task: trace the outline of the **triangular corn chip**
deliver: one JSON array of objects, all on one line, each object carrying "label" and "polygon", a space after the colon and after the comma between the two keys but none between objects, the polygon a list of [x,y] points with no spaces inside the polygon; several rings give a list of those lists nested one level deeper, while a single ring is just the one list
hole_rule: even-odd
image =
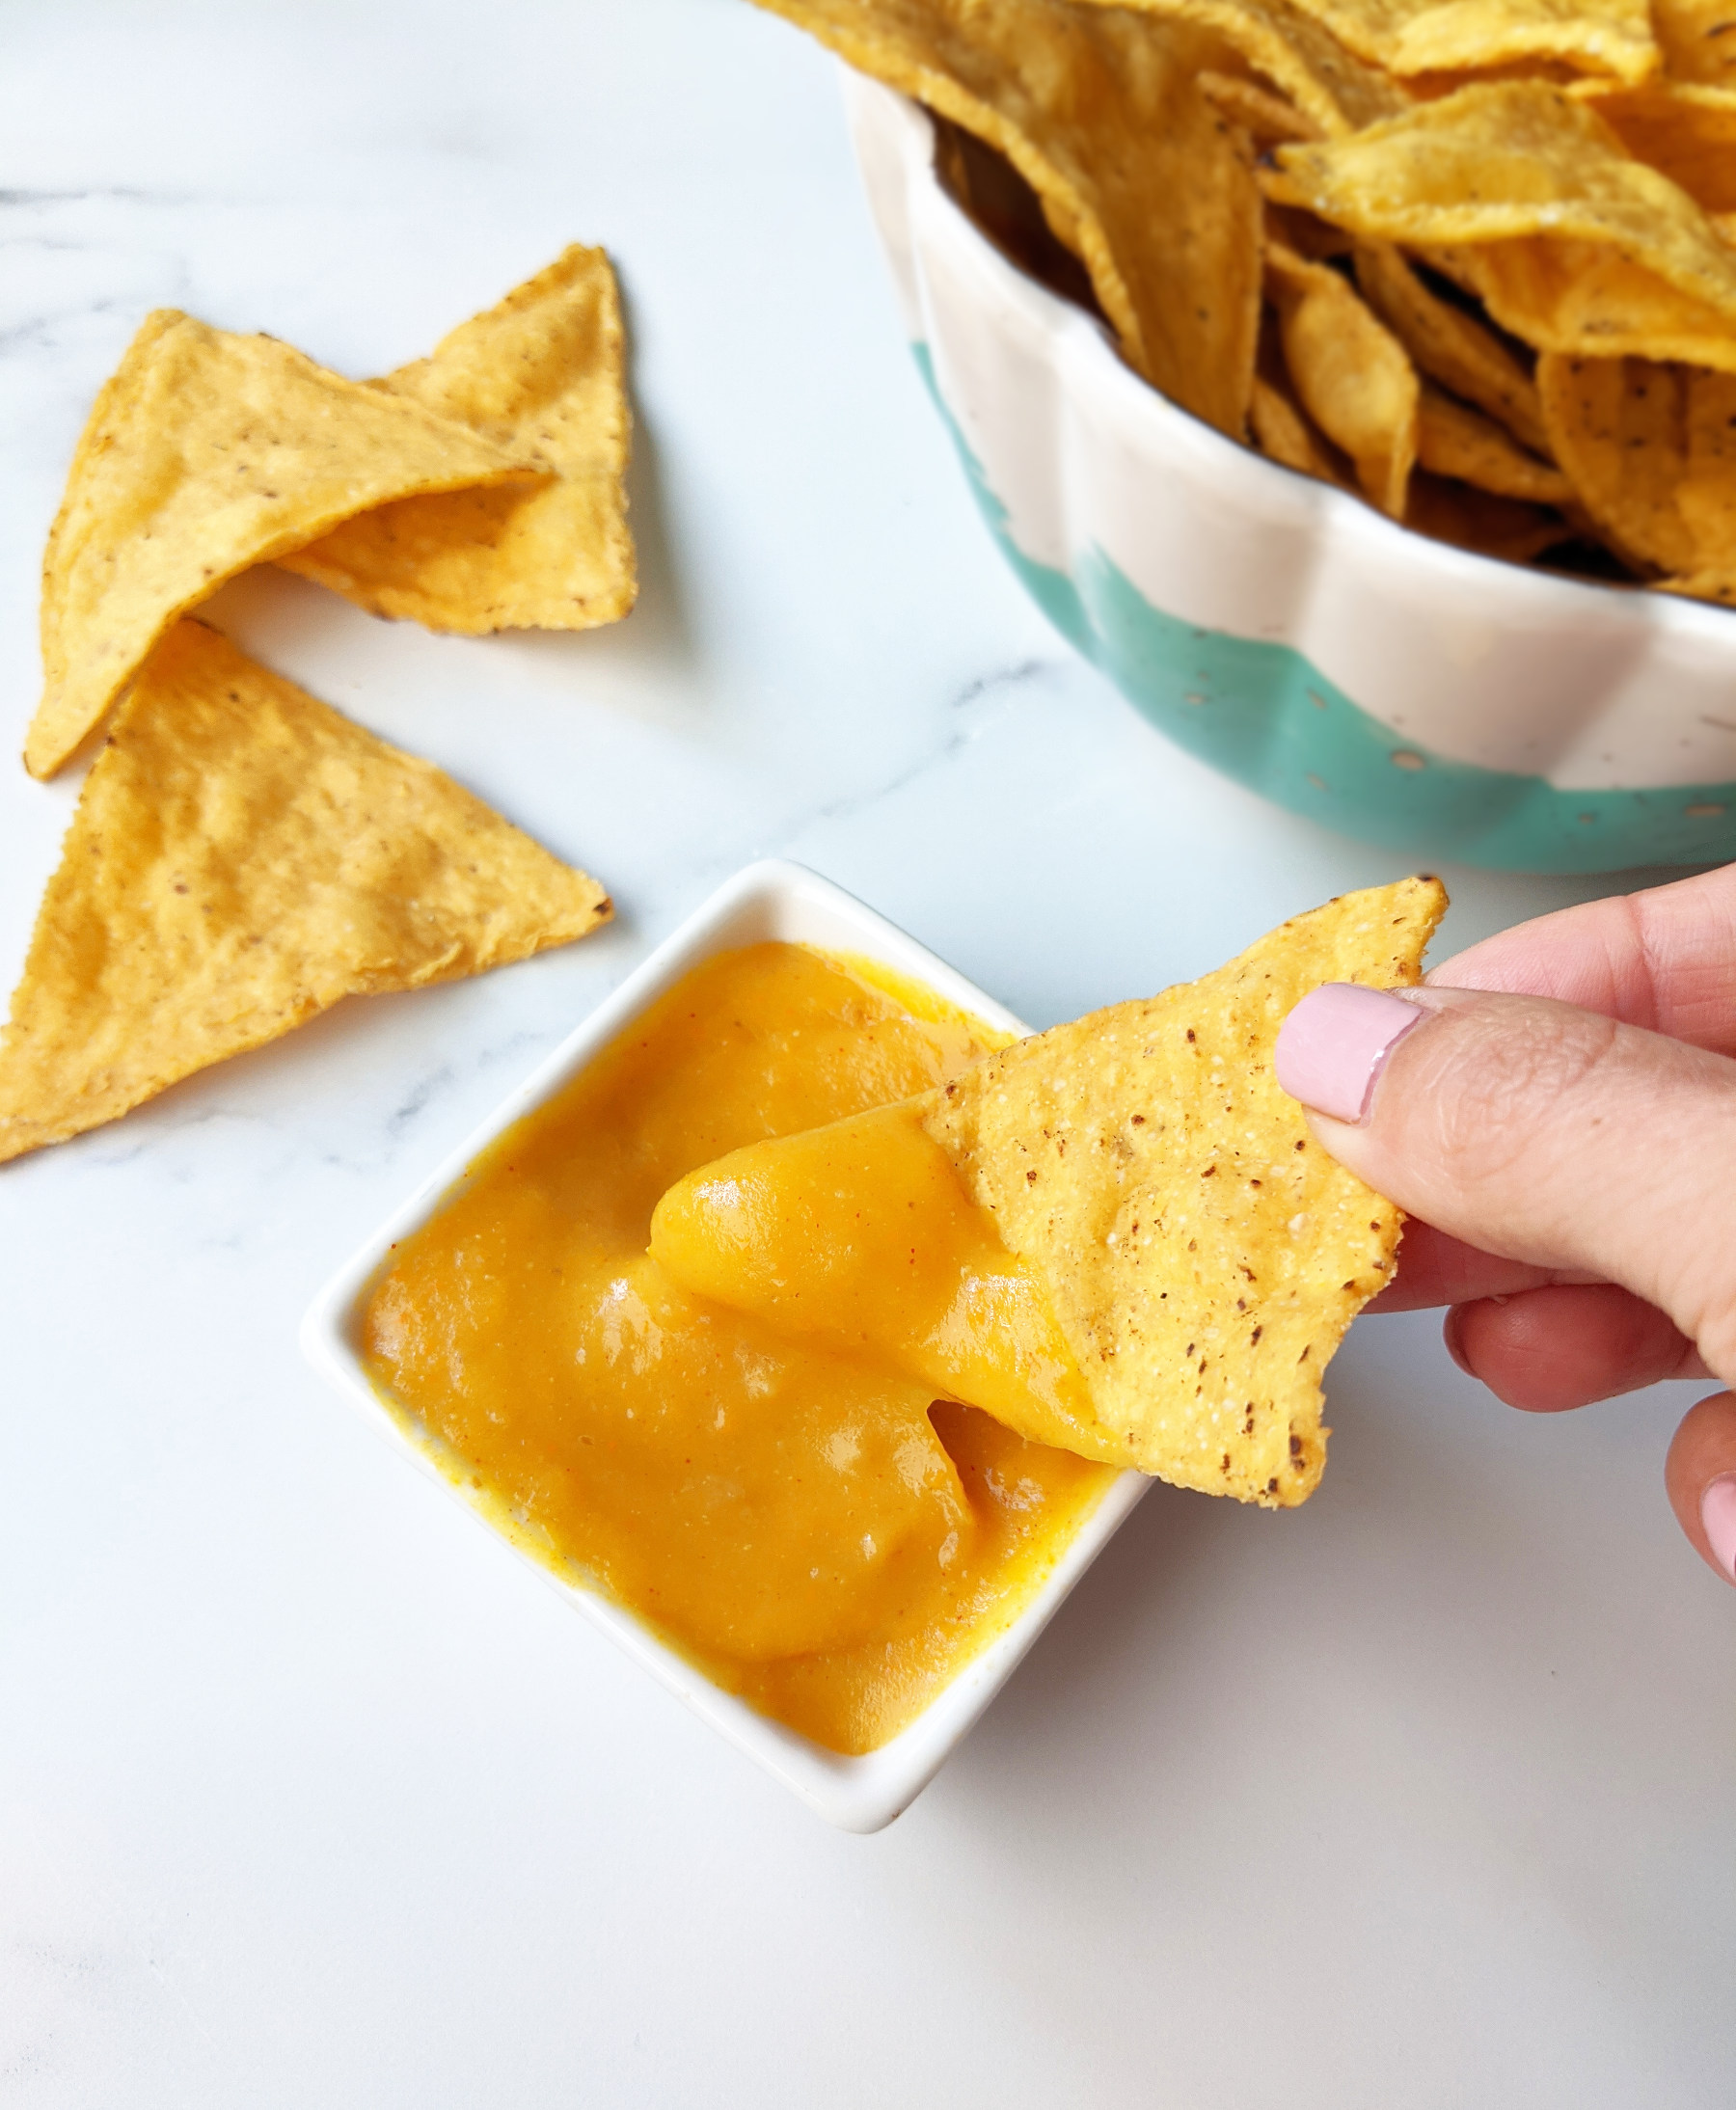
[{"label": "triangular corn chip", "polygon": [[412,493],[524,479],[535,473],[487,439],[420,406],[343,379],[271,338],[231,336],[172,310],[149,315],[96,401],[81,438],[45,554],[41,621],[46,688],[25,744],[26,766],[39,777],[54,774],[95,726],[172,622],[242,570],[314,539],[350,514]]},{"label": "triangular corn chip", "polygon": [[1731,35],[1729,0],[1652,0],[1651,10],[1655,34],[1662,51],[1666,77],[1678,82],[1736,85],[1736,36]]},{"label": "triangular corn chip", "polygon": [[1216,32],[1188,23],[1069,6],[1057,0],[759,0],[759,4],[800,25],[855,68],[912,96],[1001,151],[1038,193],[1056,235],[1081,257],[1129,363],[1174,401],[1219,429],[1240,438],[1246,424],[1259,319],[1259,203],[1243,138],[1222,120],[1197,87],[1197,71],[1237,71],[1235,51]]},{"label": "triangular corn chip", "polygon": [[[1736,211],[1736,86],[1676,84],[1659,81],[1633,87],[1612,83],[1577,83],[1569,93],[1594,109],[1635,157],[1668,176],[1712,216]],[[1725,41],[1735,33],[1726,25]]]},{"label": "triangular corn chip", "polygon": [[406,988],[471,974],[583,935],[611,912],[602,887],[539,847],[430,764],[397,750],[250,661],[208,626],[183,619],[154,653],[92,769],[44,900],[0,1048],[0,1161],[101,1124],[203,1067],[276,1038],[349,994]]},{"label": "triangular corn chip", "polygon": [[1149,1000],[1126,1003],[1015,1044],[931,1096],[926,1123],[1015,1255],[1036,1270],[1087,1383],[1099,1422],[1122,1441],[1128,1463],[1176,1483],[1272,1505],[1293,1505],[1314,1490],[1325,1460],[1319,1376],[1353,1315],[1393,1271],[1401,1213],[1321,1151],[1272,1070],[1272,1052],[1282,1019],[1306,991],[1329,980],[1394,987],[1418,982],[1423,951],[1446,906],[1438,880],[1414,879],[1347,896],[1281,926],[1223,969]]},{"label": "triangular corn chip", "polygon": [[1538,454],[1547,451],[1547,442],[1533,380],[1519,359],[1485,324],[1430,290],[1399,251],[1385,243],[1358,245],[1354,255],[1357,284],[1367,302],[1405,346],[1420,371],[1502,422],[1524,445]]},{"label": "triangular corn chip", "polygon": [[1424,384],[1420,406],[1418,460],[1424,470],[1470,484],[1481,491],[1558,508],[1572,502],[1573,487],[1559,469],[1523,449],[1505,427],[1441,391]]},{"label": "triangular corn chip", "polygon": [[1300,0],[1346,47],[1368,62],[1400,77],[1497,68],[1522,62],[1562,65],[1629,81],[1642,80],[1657,69],[1660,58],[1645,0]]},{"label": "triangular corn chip", "polygon": [[1265,184],[1277,203],[1304,206],[1365,239],[1452,249],[1497,322],[1538,349],[1613,356],[1623,351],[1725,366],[1736,365],[1736,253],[1684,190],[1629,153],[1588,104],[1545,82],[1477,85],[1345,139],[1280,146]]},{"label": "triangular corn chip", "polygon": [[1554,449],[1588,514],[1618,551],[1640,565],[1689,577],[1736,569],[1736,375],[1636,360],[1573,360],[1547,354],[1539,363],[1538,379]]},{"label": "triangular corn chip", "polygon": [[1552,548],[1576,539],[1576,525],[1552,508],[1507,498],[1467,482],[1419,470],[1411,477],[1404,519],[1406,528],[1468,551],[1510,562],[1525,562]]},{"label": "triangular corn chip", "polygon": [[[1266,76],[1322,135],[1338,136],[1404,111],[1411,101],[1406,90],[1351,53],[1322,23],[1288,0],[1130,0],[1136,11],[1171,21],[1192,23],[1216,31],[1252,69]],[[1121,7],[1127,0],[1093,0],[1093,5]]]},{"label": "triangular corn chip", "polygon": [[507,452],[552,473],[535,489],[485,488],[397,500],[350,519],[330,534],[278,561],[382,616],[413,619],[433,630],[475,635],[509,628],[583,629],[616,620],[631,609],[637,590],[624,485],[631,424],[623,373],[623,334],[614,274],[605,251],[575,245],[546,270],[444,338],[431,357],[401,368],[373,386],[472,428]]},{"label": "triangular corn chip", "polygon": [[1369,500],[1397,519],[1403,515],[1406,490],[1418,448],[1419,381],[1405,348],[1373,315],[1345,278],[1326,264],[1303,259],[1275,242],[1268,242],[1265,260],[1265,287],[1276,311],[1287,368],[1297,398],[1318,429],[1349,457]]}]

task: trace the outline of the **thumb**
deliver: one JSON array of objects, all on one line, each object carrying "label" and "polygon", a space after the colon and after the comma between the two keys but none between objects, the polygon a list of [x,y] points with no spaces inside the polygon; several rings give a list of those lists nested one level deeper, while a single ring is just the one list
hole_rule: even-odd
[{"label": "thumb", "polygon": [[1406,1210],[1485,1253],[1615,1283],[1667,1312],[1718,1376],[1736,1381],[1736,1061],[1549,999],[1427,987],[1390,992],[1335,983],[1309,993],[1287,1017],[1274,1057],[1279,1083],[1310,1109],[1317,1140],[1340,1161]]}]

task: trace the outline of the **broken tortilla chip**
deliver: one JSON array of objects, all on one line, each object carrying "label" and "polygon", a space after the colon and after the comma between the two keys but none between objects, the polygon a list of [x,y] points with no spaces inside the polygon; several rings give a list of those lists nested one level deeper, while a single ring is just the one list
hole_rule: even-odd
[{"label": "broken tortilla chip", "polygon": [[1271,1057],[1280,1024],[1303,993],[1327,981],[1413,986],[1446,899],[1438,880],[1418,879],[1347,896],[1281,926],[1222,970],[1151,999],[1123,1004],[1015,1044],[927,1097],[926,1130],[952,1159],[973,1200],[992,1215],[1004,1244],[1035,1271],[1086,1382],[1098,1421],[1120,1441],[1128,1463],[1176,1483],[1278,1507],[1301,1502],[1318,1482],[1325,1457],[1319,1376],[1353,1315],[1392,1274],[1402,1216],[1313,1143],[1301,1108],[1278,1087]]},{"label": "broken tortilla chip", "polygon": [[920,101],[1005,154],[1041,198],[1051,229],[1082,260],[1128,362],[1175,402],[1234,438],[1244,432],[1253,376],[1260,300],[1260,206],[1244,135],[1222,119],[1196,85],[1200,70],[1237,71],[1235,51],[1216,32],[1186,22],[1033,0],[759,0],[760,5],[802,28],[855,68]]},{"label": "broken tortilla chip", "polygon": [[45,553],[41,618],[45,690],[26,738],[25,766],[39,778],[54,774],[94,730],[174,620],[241,571],[316,537],[350,514],[414,492],[524,480],[536,473],[494,443],[412,402],[344,380],[268,336],[231,336],[172,310],[149,314],[98,396],[80,441]]},{"label": "broken tortilla chip", "polygon": [[574,245],[554,264],[443,339],[429,358],[401,368],[372,386],[472,429],[507,453],[550,473],[536,488],[486,487],[400,500],[355,516],[331,533],[277,561],[383,617],[416,620],[433,631],[476,635],[510,628],[579,630],[614,621],[630,611],[637,592],[624,485],[630,436],[620,309],[614,272],[604,250]]},{"label": "broken tortilla chip", "polygon": [[584,935],[612,912],[598,882],[554,857],[430,764],[397,750],[249,660],[207,625],[181,620],[154,653],[87,777],[58,869],[49,881],[0,1049],[0,1161],[106,1123],[197,1069],[278,1037],[347,995],[411,987],[465,976]]}]

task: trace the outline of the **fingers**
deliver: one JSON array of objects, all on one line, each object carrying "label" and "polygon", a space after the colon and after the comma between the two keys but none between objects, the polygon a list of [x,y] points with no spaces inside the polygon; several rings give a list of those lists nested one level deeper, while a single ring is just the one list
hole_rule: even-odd
[{"label": "fingers", "polygon": [[1370,1312],[1396,1312],[1460,1304],[1483,1298],[1510,1295],[1563,1280],[1583,1279],[1570,1273],[1504,1258],[1480,1251],[1423,1222],[1413,1220],[1404,1227],[1396,1278],[1370,1303]]},{"label": "fingers", "polygon": [[1699,1401],[1684,1419],[1670,1446],[1666,1464],[1666,1486],[1676,1517],[1691,1543],[1726,1582],[1736,1581],[1736,1397],[1726,1392]]},{"label": "fingers", "polygon": [[1278,1081],[1310,1107],[1321,1145],[1378,1191],[1454,1239],[1510,1260],[1617,1284],[1665,1312],[1721,1377],[1736,1374],[1736,1061],[1544,999],[1430,987],[1399,994],[1334,984],[1307,995],[1287,1018],[1276,1048]]},{"label": "fingers", "polygon": [[1534,1412],[1560,1412],[1667,1379],[1710,1376],[1694,1346],[1663,1313],[1613,1285],[1545,1286],[1512,1297],[1488,1298],[1455,1306],[1446,1320],[1445,1340],[1455,1361],[1509,1405]]},{"label": "fingers", "polygon": [[1641,893],[1584,905],[1511,928],[1447,961],[1430,973],[1429,984],[1547,996],[1722,1053],[1736,1054],[1736,864]]}]

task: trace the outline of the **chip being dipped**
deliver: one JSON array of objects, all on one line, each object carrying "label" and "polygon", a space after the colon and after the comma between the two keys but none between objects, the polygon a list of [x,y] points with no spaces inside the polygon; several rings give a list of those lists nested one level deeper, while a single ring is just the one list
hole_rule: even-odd
[{"label": "chip being dipped", "polygon": [[1026,1435],[1191,1487],[1270,1506],[1294,1506],[1315,1489],[1325,1462],[1320,1376],[1351,1318],[1393,1272],[1401,1213],[1319,1150],[1271,1069],[1278,1027],[1302,994],[1327,981],[1411,986],[1446,903],[1439,881],[1423,879],[1347,896],[1284,925],[1218,972],[1148,1000],[1127,1002],[1012,1045],[940,1089],[818,1132],[748,1147],[689,1176],[665,1194],[652,1219],[651,1255],[687,1288],[912,1374],[993,1414]]},{"label": "chip being dipped", "polygon": [[0,1162],[106,1123],[195,1070],[280,1036],[347,995],[414,987],[481,971],[583,935],[611,913],[602,886],[543,849],[430,764],[394,748],[252,662],[207,625],[186,618],[164,639],[122,709],[89,776],[44,899],[0,1047]]}]

